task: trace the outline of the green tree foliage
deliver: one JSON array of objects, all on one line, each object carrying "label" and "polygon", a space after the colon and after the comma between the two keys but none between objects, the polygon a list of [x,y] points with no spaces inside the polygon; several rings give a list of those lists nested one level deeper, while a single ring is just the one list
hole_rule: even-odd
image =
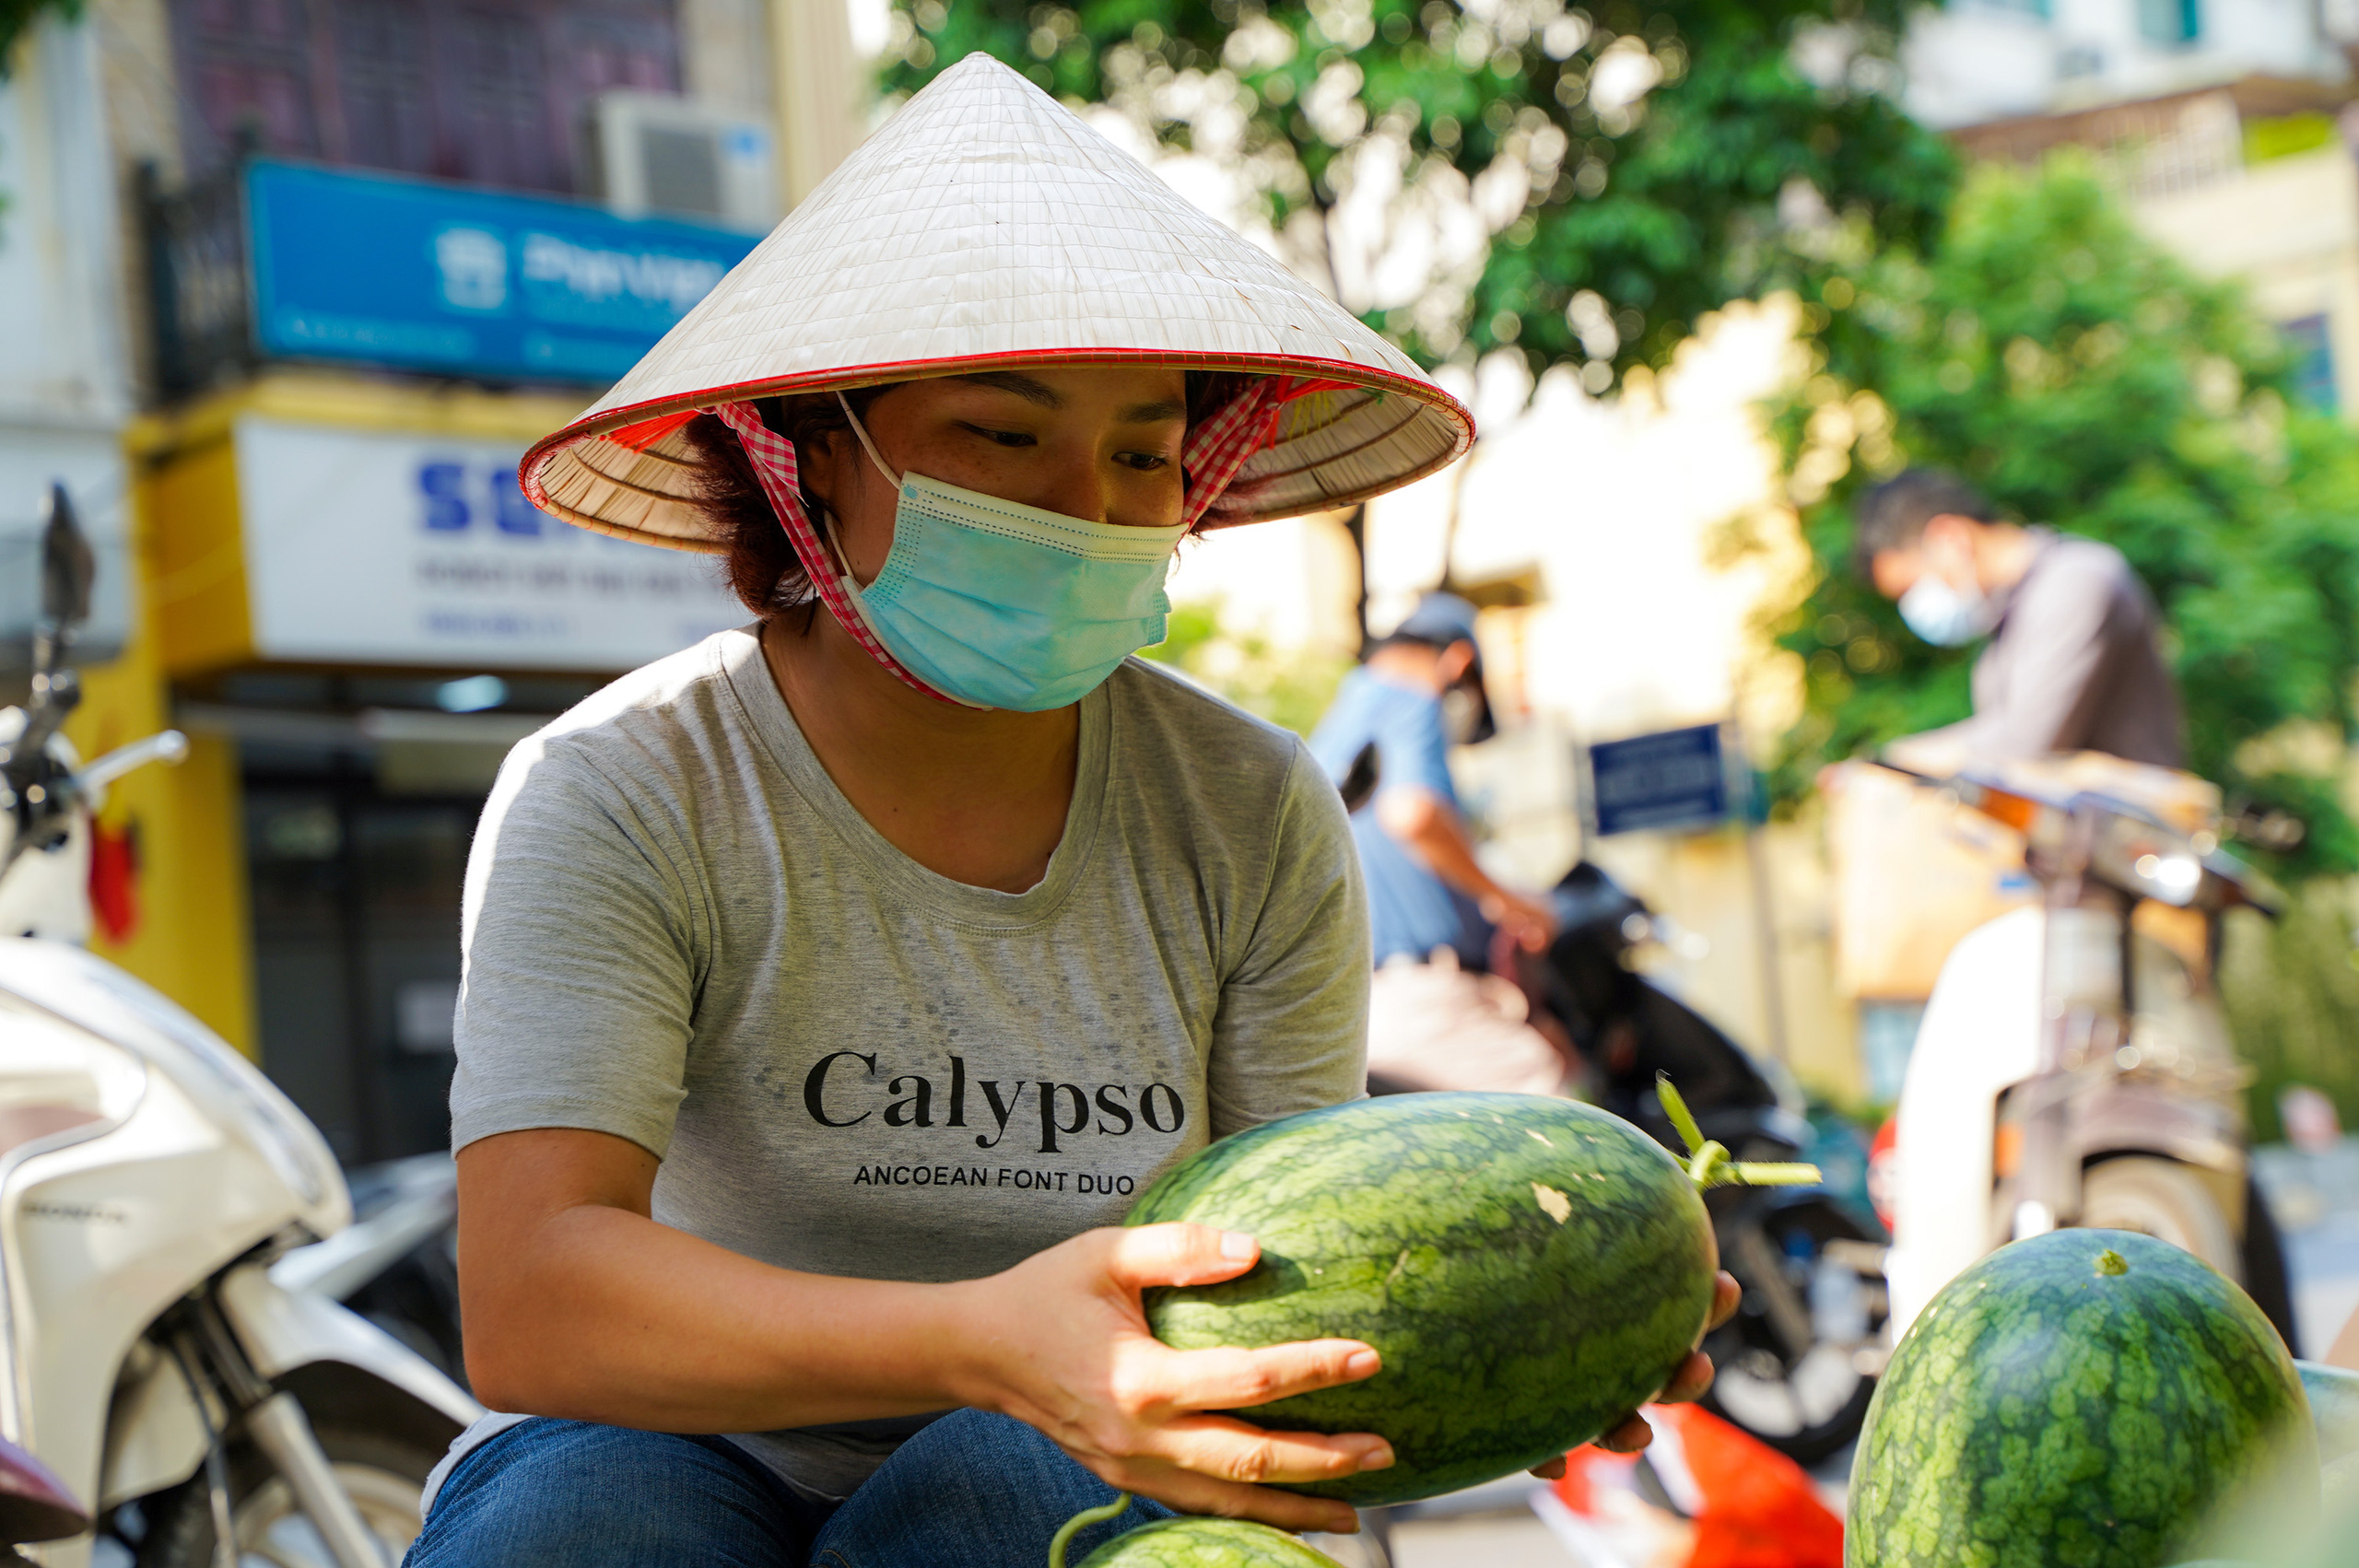
[{"label": "green tree foliage", "polygon": [[2250,911],[2232,911],[2226,924],[2219,986],[2240,1055],[2254,1071],[2247,1100],[2256,1140],[2282,1140],[2277,1095],[2291,1084],[2306,1084],[2324,1091],[2334,1100],[2347,1127],[2359,1122],[2359,966],[2354,966],[2353,943],[2353,884],[2349,878],[2313,878],[2294,890],[2284,912],[2273,921]]},{"label": "green tree foliage", "polygon": [[2015,515],[2099,538],[2122,549],[2159,600],[2187,704],[2191,766],[2256,812],[2283,811],[2309,825],[2306,842],[2274,867],[2292,872],[2359,867],[2359,840],[2336,800],[2359,667],[2359,439],[2335,420],[2294,402],[2289,354],[2233,287],[2201,281],[2136,231],[2087,161],[2065,157],[2036,171],[1980,168],[1966,181],[1940,241],[1926,256],[1831,228],[1821,240],[1831,266],[1805,310],[1818,369],[1777,419],[1821,577],[1783,628],[1782,643],[1807,659],[1806,715],[1792,735],[1779,780],[1791,799],[1823,763],[1966,714],[1972,649],[1933,649],[1903,630],[1893,608],[1853,575],[1848,503],[1862,485],[1913,462],[1947,466],[1972,478]]},{"label": "green tree foliage", "polygon": [[1215,693],[1265,720],[1308,736],[1325,712],[1352,661],[1312,649],[1277,648],[1257,633],[1236,633],[1225,626],[1218,603],[1190,603],[1172,609],[1166,641],[1140,650],[1144,656],[1174,666]]},{"label": "green tree foliage", "polygon": [[[1794,227],[1832,210],[1887,244],[1928,240],[1954,181],[1947,147],[1897,112],[1893,48],[1905,0],[1607,0],[1588,11],[1559,0],[897,0],[898,55],[885,72],[887,90],[909,92],[976,49],[1012,64],[1071,102],[1112,104],[1165,144],[1208,152],[1249,181],[1273,233],[1297,264],[1327,271],[1345,303],[1428,364],[1513,344],[1534,364],[1584,363],[1593,391],[1633,364],[1663,364],[1699,316],[1731,299],[1814,276],[1818,262],[1784,242]],[[1368,215],[1393,228],[1365,255]],[[1360,226],[1336,218],[1351,204]]]}]

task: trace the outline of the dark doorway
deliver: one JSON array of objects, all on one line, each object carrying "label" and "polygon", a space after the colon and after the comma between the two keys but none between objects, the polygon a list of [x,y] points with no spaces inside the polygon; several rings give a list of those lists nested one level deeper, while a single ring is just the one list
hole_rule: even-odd
[{"label": "dark doorway", "polygon": [[365,766],[343,763],[322,771],[273,769],[250,757],[244,783],[257,1007],[264,1067],[318,1126],[346,1165],[402,1157],[448,1147],[447,1097],[453,1064],[451,1026],[461,968],[459,933],[464,860],[484,802],[482,795],[387,795]]}]

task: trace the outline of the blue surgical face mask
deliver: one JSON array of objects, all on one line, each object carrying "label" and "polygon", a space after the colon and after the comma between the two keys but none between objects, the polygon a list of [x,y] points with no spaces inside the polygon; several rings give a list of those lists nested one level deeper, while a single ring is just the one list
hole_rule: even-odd
[{"label": "blue surgical face mask", "polygon": [[1995,605],[1978,589],[1963,592],[1930,570],[1923,572],[1897,602],[1898,612],[1905,624],[1924,641],[1941,647],[1961,646],[1989,633],[1997,623]]},{"label": "blue surgical face mask", "polygon": [[1133,527],[1074,518],[958,488],[909,472],[896,476],[847,403],[852,429],[876,467],[898,489],[894,543],[883,568],[865,590],[847,583],[854,606],[876,637],[909,671],[945,695],[972,707],[1038,712],[1069,705],[1102,684],[1130,653],[1165,639],[1169,605],[1163,585],[1174,550],[1187,526]]}]

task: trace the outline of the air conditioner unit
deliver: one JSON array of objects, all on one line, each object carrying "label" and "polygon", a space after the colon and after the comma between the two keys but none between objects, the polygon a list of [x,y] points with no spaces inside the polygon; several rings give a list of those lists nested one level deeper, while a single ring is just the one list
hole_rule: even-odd
[{"label": "air conditioner unit", "polygon": [[675,95],[614,89],[594,99],[589,125],[588,166],[593,193],[626,216],[656,214],[691,217],[751,231],[766,231],[779,219],[779,195],[771,132],[757,121]]}]

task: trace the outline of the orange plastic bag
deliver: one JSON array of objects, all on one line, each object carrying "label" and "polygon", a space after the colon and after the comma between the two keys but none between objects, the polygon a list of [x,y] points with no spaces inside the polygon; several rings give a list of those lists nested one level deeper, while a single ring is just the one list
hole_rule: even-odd
[{"label": "orange plastic bag", "polygon": [[1635,1483],[1636,1458],[1588,1447],[1568,1456],[1567,1474],[1550,1488],[1555,1501],[1581,1526],[1601,1529],[1623,1558],[1644,1568],[1842,1568],[1842,1523],[1819,1497],[1807,1473],[1798,1464],[1726,1422],[1691,1405],[1649,1407],[1645,1412],[1657,1435],[1646,1457],[1672,1509],[1642,1502]]}]

